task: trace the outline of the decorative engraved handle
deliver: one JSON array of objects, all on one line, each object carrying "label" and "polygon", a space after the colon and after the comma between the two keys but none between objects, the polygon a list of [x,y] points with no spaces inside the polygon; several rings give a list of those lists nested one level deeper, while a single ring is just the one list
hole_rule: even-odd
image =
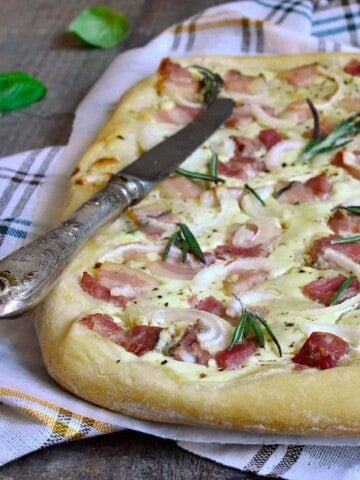
[{"label": "decorative engraved handle", "polygon": [[97,230],[113,220],[128,206],[142,199],[149,190],[149,186],[135,178],[118,174],[113,177],[106,188],[94,196],[82,206],[68,219],[43,236],[24,246],[0,261],[0,317],[9,317],[18,315],[30,309],[43,300],[71,258],[79,249]]}]

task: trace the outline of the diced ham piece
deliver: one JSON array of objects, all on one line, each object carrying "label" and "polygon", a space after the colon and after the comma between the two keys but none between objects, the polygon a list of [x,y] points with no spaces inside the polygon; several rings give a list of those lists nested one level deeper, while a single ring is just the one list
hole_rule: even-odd
[{"label": "diced ham piece", "polygon": [[[337,292],[343,284],[346,279],[346,277],[342,275],[337,275],[339,276],[328,278],[321,278],[313,281],[303,287],[302,290],[305,295],[312,300],[323,304],[324,305],[329,306],[332,300]],[[349,286],[340,296],[336,303],[340,303],[347,299],[352,297],[360,292],[360,284],[355,278]]]},{"label": "diced ham piece", "polygon": [[259,139],[263,144],[267,150],[268,150],[278,143],[282,141],[283,139],[282,135],[275,129],[271,128],[267,129],[265,129],[260,131],[259,135]]},{"label": "diced ham piece", "polygon": [[238,70],[228,70],[225,74],[223,80],[224,80],[223,87],[226,91],[232,92],[253,95],[262,94],[267,92],[267,84],[263,76],[249,76],[241,74]]},{"label": "diced ham piece", "polygon": [[296,355],[291,359],[294,363],[322,370],[335,367],[340,359],[349,351],[349,344],[341,338],[333,334],[324,332],[313,332],[309,337]]},{"label": "diced ham piece", "polygon": [[160,64],[158,72],[159,78],[157,82],[157,88],[160,94],[165,94],[172,95],[177,93],[181,95],[191,96],[197,94],[201,89],[201,85],[199,81],[193,77],[191,73],[187,69],[176,63],[172,62],[169,58],[164,58]]},{"label": "diced ham piece", "polygon": [[155,204],[147,207],[135,208],[128,210],[128,215],[133,222],[138,226],[138,228],[148,236],[155,239],[161,239],[168,235],[168,234],[173,228],[178,219],[172,212],[166,209],[167,207],[161,204],[157,205]]},{"label": "diced ham piece", "polygon": [[97,280],[88,273],[84,272],[81,279],[80,284],[81,288],[87,293],[94,298],[101,300],[105,302],[113,304],[119,307],[123,307],[134,298],[122,295],[117,295],[115,296],[111,295],[110,289],[104,286]]},{"label": "diced ham piece", "polygon": [[246,258],[249,257],[254,258],[261,257],[265,257],[269,254],[266,246],[260,244],[249,247],[244,247],[232,245],[220,245],[216,247],[214,253],[217,258],[238,257]]},{"label": "diced ham piece", "polygon": [[312,201],[322,199],[322,200],[328,198],[332,191],[332,184],[327,178],[325,174],[322,174],[317,176],[310,179],[303,183],[299,182],[293,182],[289,189],[285,190],[279,197],[279,201],[286,203],[294,204]]},{"label": "diced ham piece", "polygon": [[247,363],[247,362],[254,354],[258,347],[258,341],[254,338],[250,338],[238,344],[233,346],[232,348],[223,350],[216,353],[215,357],[218,367],[228,370],[236,370]]},{"label": "diced ham piece", "polygon": [[153,112],[156,119],[160,122],[168,123],[180,126],[188,124],[196,118],[203,111],[203,107],[193,107],[176,105],[175,107],[169,108],[158,109]]},{"label": "diced ham piece", "polygon": [[348,236],[354,234],[360,233],[360,215],[352,214],[346,211],[342,210],[337,210],[332,216],[329,220],[328,225],[333,230],[336,235],[343,236]]},{"label": "diced ham piece", "polygon": [[200,319],[196,323],[188,326],[185,332],[180,340],[170,348],[169,355],[175,359],[181,361],[203,365],[207,365],[208,362],[211,357],[210,353],[206,350],[202,348],[199,342],[197,335],[204,331],[204,327]]},{"label": "diced ham piece", "polygon": [[219,164],[219,174],[225,176],[238,178],[244,180],[248,180],[256,177],[258,173],[264,171],[265,165],[263,161],[250,157],[235,156],[225,163],[220,161]]},{"label": "diced ham piece", "polygon": [[159,339],[159,336],[162,328],[154,326],[140,325],[127,330],[117,324],[111,316],[107,314],[102,314],[98,313],[89,315],[81,319],[79,323],[84,327],[95,332],[122,347],[126,350],[138,356],[140,356],[154,349]]},{"label": "diced ham piece", "polygon": [[169,178],[162,182],[159,188],[161,193],[162,197],[169,198],[177,198],[185,200],[190,199],[199,198],[205,190],[205,186],[198,182],[193,181],[190,179],[183,176],[175,176]]},{"label": "diced ham piece", "polygon": [[309,87],[314,84],[314,83],[319,77],[319,73],[317,70],[318,64],[309,64],[311,65],[306,65],[294,68],[281,72],[278,76],[283,80],[287,82],[296,87]]},{"label": "diced ham piece", "polygon": [[218,300],[213,296],[209,296],[193,304],[192,307],[198,310],[206,311],[206,312],[215,314],[223,318],[226,317],[226,309],[224,305]]},{"label": "diced ham piece", "polygon": [[133,298],[150,290],[158,286],[158,281],[143,272],[130,268],[126,266],[111,262],[104,262],[98,270],[98,279],[99,283],[110,290],[112,295],[122,295]]},{"label": "diced ham piece", "polygon": [[353,76],[360,76],[360,61],[356,59],[352,59],[344,68],[344,71],[349,74]]},{"label": "diced ham piece", "polygon": [[356,263],[360,263],[360,243],[356,242],[337,244],[331,243],[335,240],[341,238],[341,237],[334,235],[329,235],[331,236],[321,238],[315,241],[312,247],[310,254],[314,264],[315,264],[322,268],[343,266],[338,263],[343,263],[340,258],[337,262],[334,256],[328,256],[327,251],[338,253],[348,258]]},{"label": "diced ham piece", "polygon": [[347,150],[343,150],[345,151],[340,151],[336,154],[331,163],[334,165],[344,169],[351,175],[356,179],[360,180],[360,150],[356,150],[351,152]]}]

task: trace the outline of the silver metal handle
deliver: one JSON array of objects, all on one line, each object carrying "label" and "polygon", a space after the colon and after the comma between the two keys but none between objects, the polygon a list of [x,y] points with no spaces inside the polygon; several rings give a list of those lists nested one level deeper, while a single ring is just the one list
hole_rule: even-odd
[{"label": "silver metal handle", "polygon": [[91,236],[102,227],[116,218],[128,206],[141,200],[149,190],[149,186],[133,177],[118,174],[113,177],[105,189],[95,195],[75,212],[70,218],[41,237],[19,249],[0,261],[0,317],[12,317],[28,311],[42,301],[57,279],[69,261]]}]

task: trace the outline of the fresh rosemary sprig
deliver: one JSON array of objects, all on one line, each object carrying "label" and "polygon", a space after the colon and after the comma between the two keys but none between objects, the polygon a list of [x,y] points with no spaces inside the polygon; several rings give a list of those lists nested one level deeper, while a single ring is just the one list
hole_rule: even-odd
[{"label": "fresh rosemary sprig", "polygon": [[[211,156],[209,162],[209,167],[210,175],[216,177],[218,177],[218,170],[219,162],[217,153],[211,149],[210,148]],[[226,180],[222,179],[220,179],[224,182]]]},{"label": "fresh rosemary sprig", "polygon": [[356,278],[356,277],[352,275],[347,278],[344,281],[332,298],[329,304],[331,306],[336,304],[339,299],[341,295],[351,284]]},{"label": "fresh rosemary sprig", "polygon": [[245,183],[244,187],[251,193],[253,194],[255,198],[259,201],[262,206],[266,206],[266,204],[265,202],[259,195],[255,190],[246,183]]},{"label": "fresh rosemary sprig", "polygon": [[201,76],[201,81],[203,86],[204,92],[204,101],[207,105],[211,105],[217,98],[222,86],[223,82],[221,76],[214,72],[202,66],[198,65],[191,65],[187,68],[195,69]]},{"label": "fresh rosemary sprig", "polygon": [[310,107],[314,121],[314,128],[313,135],[301,154],[300,159],[303,163],[306,163],[319,154],[332,151],[342,147],[351,142],[355,135],[360,132],[360,113],[357,113],[339,122],[333,131],[327,135],[322,135],[320,131],[319,122],[319,116],[317,111],[310,99],[306,99]]},{"label": "fresh rosemary sprig", "polygon": [[360,206],[354,205],[350,205],[352,206],[339,206],[334,209],[335,210],[344,210],[350,213],[357,214],[355,215],[360,215]]},{"label": "fresh rosemary sprig", "polygon": [[277,339],[269,325],[263,317],[258,314],[254,313],[243,307],[241,316],[237,325],[234,331],[233,336],[228,349],[243,341],[247,338],[252,330],[259,344],[263,348],[265,345],[265,338],[263,330],[264,328],[276,346],[280,357],[282,356],[282,350],[280,345]]},{"label": "fresh rosemary sprig", "polygon": [[182,168],[178,168],[177,170],[176,168],[176,173],[180,174],[186,177],[200,180],[211,181],[216,183],[225,182],[225,180],[221,178],[216,175],[211,174],[209,175],[197,172],[190,171]]},{"label": "fresh rosemary sprig", "polygon": [[355,235],[332,240],[331,243],[332,244],[344,244],[351,243],[360,242],[360,234],[356,235]]},{"label": "fresh rosemary sprig", "polygon": [[187,255],[190,252],[191,253],[204,264],[206,263],[205,257],[197,240],[187,225],[178,222],[179,230],[175,232],[170,236],[168,241],[163,252],[162,258],[164,262],[167,260],[170,250],[172,246],[176,246],[181,249],[182,253],[182,260],[183,264],[186,261]]}]

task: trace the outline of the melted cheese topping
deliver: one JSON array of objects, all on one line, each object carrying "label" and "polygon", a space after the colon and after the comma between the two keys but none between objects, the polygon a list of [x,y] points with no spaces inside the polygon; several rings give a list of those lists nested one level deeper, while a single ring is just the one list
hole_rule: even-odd
[{"label": "melted cheese topping", "polygon": [[[162,366],[175,376],[207,382],[230,381],[239,376],[264,375],[292,370],[291,359],[312,331],[325,331],[334,333],[345,339],[352,348],[350,357],[356,355],[360,348],[360,313],[356,310],[360,302],[360,294],[328,308],[303,296],[302,287],[312,281],[324,277],[336,276],[341,270],[320,270],[309,264],[307,254],[314,240],[332,234],[327,222],[336,206],[354,204],[359,195],[360,182],[345,171],[330,164],[335,152],[318,156],[308,164],[298,162],[299,155],[313,126],[311,115],[304,121],[298,121],[292,109],[294,102],[310,97],[321,112],[336,123],[350,115],[342,105],[345,98],[360,94],[360,78],[344,74],[342,69],[324,64],[318,67],[316,80],[308,87],[297,87],[284,80],[274,71],[262,72],[267,84],[267,93],[259,97],[233,95],[240,107],[244,102],[250,104],[253,118],[249,123],[235,128],[222,127],[208,139],[206,143],[184,161],[183,168],[208,174],[209,151],[217,152],[220,162],[227,162],[237,152],[234,137],[239,136],[257,140],[260,130],[274,126],[288,143],[269,152],[263,146],[255,151],[253,156],[265,161],[268,171],[262,171],[247,181],[265,202],[265,207],[249,192],[244,190],[244,180],[224,176],[226,183],[217,185],[195,181],[212,192],[213,204],[207,205],[202,198],[164,198],[161,187],[154,189],[144,200],[96,237],[96,248],[100,255],[92,263],[108,261],[115,262],[150,275],[158,281],[158,286],[135,299],[122,309],[108,303],[89,310],[109,313],[126,328],[137,324],[156,325],[163,328],[156,349],[139,358],[119,347],[119,357],[124,361],[148,361]],[[213,353],[224,348],[229,344],[234,328],[228,321],[216,315],[189,309],[189,299],[196,297],[198,301],[213,294],[230,312],[239,307],[231,289],[225,287],[230,277],[238,271],[263,270],[268,276],[240,296],[243,305],[263,313],[282,347],[283,357],[279,358],[275,347],[268,337],[265,347],[258,350],[243,367],[236,371],[219,371],[213,359],[208,366],[194,364],[191,356],[185,361],[179,361],[167,356],[168,349],[182,337],[187,327],[200,318],[205,326],[205,331],[198,336],[201,347]],[[230,228],[253,222],[260,229],[271,224],[281,227],[280,237],[270,241],[270,254],[265,258],[233,258],[225,260],[217,258],[213,264],[201,270],[190,279],[177,279],[153,268],[159,262],[167,240],[148,236],[140,221],[133,223],[135,212],[140,210],[146,213],[156,203],[175,214],[177,222],[185,223],[194,234],[204,252],[213,252],[217,246],[229,243],[228,237]],[[159,109],[173,109],[177,100],[165,94],[158,103],[132,113],[137,123],[139,151],[147,150],[167,136],[175,132],[180,127],[154,121],[153,111]],[[332,184],[332,192],[326,200],[317,199],[296,204],[287,203],[274,196],[281,185],[291,182],[303,182],[323,173]],[[225,65],[205,65],[221,74],[226,73]],[[346,147],[352,151],[360,146],[359,136]],[[233,188],[241,190],[240,201],[232,192]],[[168,224],[168,233],[175,231],[176,225]],[[220,95],[226,97],[231,93],[223,90]],[[127,255],[131,249],[138,253]],[[267,114],[265,107],[273,110]],[[94,264],[87,266],[90,272]]]}]

